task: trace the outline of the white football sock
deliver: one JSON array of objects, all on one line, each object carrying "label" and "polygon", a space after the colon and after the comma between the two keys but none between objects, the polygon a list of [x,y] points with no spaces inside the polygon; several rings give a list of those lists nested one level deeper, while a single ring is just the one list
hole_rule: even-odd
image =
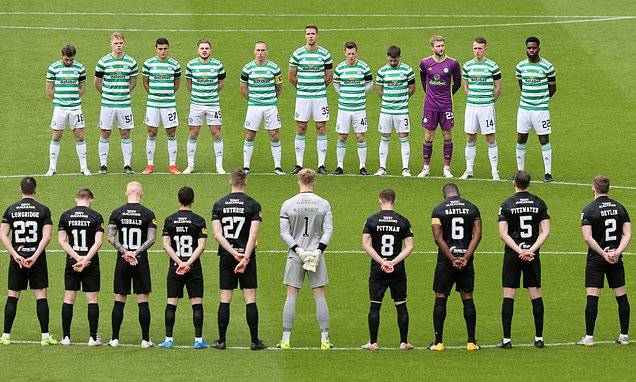
[{"label": "white football sock", "polygon": [[326,135],[322,134],[318,134],[317,137],[317,142],[316,144],[318,156],[318,166],[324,166],[326,157],[328,143]]},{"label": "white football sock", "polygon": [[296,165],[302,167],[303,165],[304,154],[305,148],[305,134],[301,135],[297,133],[295,136],[294,144],[295,146],[296,161]]},{"label": "white football sock", "polygon": [[379,157],[380,167],[386,169],[387,157],[388,157],[389,147],[390,138],[388,137],[381,136],[381,138],[379,146]]},{"label": "white football sock", "polygon": [[491,172],[494,173],[498,172],[498,147],[496,141],[491,144],[488,144],[488,155],[490,160],[491,168]]},{"label": "white football sock", "polygon": [[154,164],[154,158],[156,146],[156,137],[148,136],[146,142],[146,146],[147,164],[152,165]]},{"label": "white football sock", "polygon": [[108,156],[109,152],[109,140],[108,138],[100,137],[98,147],[98,151],[99,155],[100,165],[104,166],[107,165]]},{"label": "white football sock", "polygon": [[123,157],[124,166],[130,166],[131,164],[132,152],[132,140],[130,139],[121,139],[121,143],[120,144]]},{"label": "white football sock", "polygon": [[401,148],[402,166],[403,169],[409,169],[410,151],[409,137],[408,136],[406,137],[400,137]]},{"label": "white football sock", "polygon": [[544,145],[541,145],[542,155],[543,160],[544,164],[545,174],[551,174],[552,172],[551,166],[552,164],[552,152],[551,145],[552,144],[548,143]]},{"label": "white football sock", "polygon": [[187,159],[188,167],[194,168],[196,151],[197,149],[197,139],[189,138],[188,138],[186,150],[187,150]]},{"label": "white football sock", "polygon": [[249,168],[250,166],[251,161],[254,149],[254,141],[245,139],[244,141],[243,150],[243,167]]},{"label": "white football sock", "polygon": [[344,160],[346,152],[346,141],[344,141],[338,140],[337,143],[336,147],[337,167],[344,168]]},{"label": "white football sock", "polygon": [[80,169],[85,170],[83,169],[87,169],[87,151],[86,142],[83,140],[79,141],[76,141],[76,151],[79,161],[80,165]]},{"label": "white football sock", "polygon": [[222,168],[223,166],[224,143],[222,138],[218,138],[220,139],[214,139],[213,145],[215,154],[216,166],[218,168]]},{"label": "white football sock", "polygon": [[174,137],[168,137],[167,140],[167,144],[169,159],[169,165],[172,166],[176,164],[177,152],[177,140],[176,136],[172,136]]},{"label": "white football sock", "polygon": [[50,163],[49,168],[55,170],[56,168],[60,150],[60,141],[58,140],[51,140],[49,149],[50,153]]},{"label": "white football sock", "polygon": [[274,167],[276,168],[280,168],[281,166],[281,162],[282,150],[280,141],[276,141],[272,141],[271,144],[271,152],[274,162]]},{"label": "white football sock", "polygon": [[359,160],[359,164],[360,168],[366,167],[367,151],[367,146],[366,141],[362,141],[364,142],[358,142],[357,145],[357,149]]},{"label": "white football sock", "polygon": [[467,172],[471,174],[473,173],[474,169],[474,163],[476,155],[476,143],[474,142],[467,142],[465,148],[466,171]]},{"label": "white football sock", "polygon": [[526,150],[527,145],[524,142],[523,144],[517,143],[516,149],[516,153],[517,169],[520,170],[524,170],[525,166],[525,162]]}]

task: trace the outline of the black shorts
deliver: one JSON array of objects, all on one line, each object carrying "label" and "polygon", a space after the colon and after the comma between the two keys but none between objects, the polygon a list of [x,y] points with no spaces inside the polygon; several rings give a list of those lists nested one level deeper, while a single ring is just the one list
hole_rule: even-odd
[{"label": "black shorts", "polygon": [[234,273],[234,270],[238,263],[234,257],[230,255],[221,255],[219,258],[219,281],[221,290],[232,290],[237,288],[239,284],[241,289],[257,289],[257,275],[256,256],[251,256],[250,261],[246,267],[244,273],[240,274]]},{"label": "black shorts", "polygon": [[93,258],[88,266],[81,272],[74,271],[71,265],[67,264],[65,268],[64,280],[65,290],[70,291],[77,291],[81,289],[84,292],[100,292],[100,273],[99,258]]},{"label": "black shorts", "polygon": [[615,264],[611,264],[603,261],[603,263],[596,261],[587,261],[585,276],[585,287],[602,288],[604,287],[604,278],[607,277],[608,284],[609,288],[618,288],[625,285],[625,274],[623,261],[621,260]]},{"label": "black shorts", "polygon": [[48,288],[48,272],[45,254],[42,254],[30,268],[20,268],[20,265],[16,261],[11,258],[8,260],[10,261],[8,269],[8,289],[10,290],[17,291],[26,290],[28,286],[31,290]]},{"label": "black shorts", "polygon": [[151,276],[149,268],[149,263],[146,261],[140,262],[135,266],[131,266],[125,260],[117,259],[114,276],[114,294],[129,295],[131,291],[131,281],[132,283],[134,294],[147,294],[151,293]]},{"label": "black shorts", "polygon": [[453,286],[455,284],[457,292],[461,292],[472,293],[474,290],[474,267],[472,261],[463,269],[457,269],[448,264],[440,264],[438,261],[435,271],[433,286],[433,291],[437,293],[442,293],[449,296]]},{"label": "black shorts", "polygon": [[372,268],[369,278],[369,292],[370,300],[373,301],[382,302],[387,289],[390,289],[392,299],[396,302],[405,301],[407,297],[407,282],[406,271],[404,267],[397,268],[391,273],[386,273],[378,269]]},{"label": "black shorts", "polygon": [[167,289],[167,298],[178,298],[180,299],[184,297],[183,288],[185,286],[187,290],[189,298],[202,298],[204,290],[204,282],[202,268],[200,262],[196,262],[186,274],[182,275],[177,275],[176,272],[177,267],[172,262],[169,268],[167,275],[167,281],[166,285]]},{"label": "black shorts", "polygon": [[504,255],[502,273],[502,286],[505,288],[520,288],[520,282],[522,272],[523,274],[523,287],[526,288],[534,287],[539,288],[541,287],[541,273],[540,258],[538,254],[535,257],[533,261],[529,262],[521,260],[517,254],[505,253]]}]

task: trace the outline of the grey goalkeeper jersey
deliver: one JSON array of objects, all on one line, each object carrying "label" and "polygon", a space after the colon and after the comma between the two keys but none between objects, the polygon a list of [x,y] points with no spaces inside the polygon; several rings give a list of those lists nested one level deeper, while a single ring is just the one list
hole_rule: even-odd
[{"label": "grey goalkeeper jersey", "polygon": [[331,207],[328,201],[311,192],[302,192],[284,202],[281,208],[280,215],[280,231],[282,240],[286,243],[289,249],[289,256],[298,256],[290,248],[297,246],[305,250],[317,250],[321,242],[324,246],[328,245],[332,235],[333,225]]}]

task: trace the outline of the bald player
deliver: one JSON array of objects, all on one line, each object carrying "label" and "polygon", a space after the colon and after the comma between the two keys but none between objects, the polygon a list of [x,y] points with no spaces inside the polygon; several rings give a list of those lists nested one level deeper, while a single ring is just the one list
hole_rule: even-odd
[{"label": "bald player", "polygon": [[127,203],[113,211],[109,219],[108,228],[108,239],[117,251],[117,257],[114,275],[114,286],[115,300],[112,312],[112,336],[108,346],[119,347],[119,332],[123,319],[125,302],[132,289],[137,296],[137,301],[139,309],[139,321],[142,333],[141,348],[149,348],[154,346],[149,337],[149,332],[151,317],[148,302],[148,298],[151,291],[151,279],[147,251],[154,243],[156,238],[156,221],[155,214],[150,210],[142,205],[143,189],[139,182],[134,181],[127,184],[125,195],[127,199]]}]

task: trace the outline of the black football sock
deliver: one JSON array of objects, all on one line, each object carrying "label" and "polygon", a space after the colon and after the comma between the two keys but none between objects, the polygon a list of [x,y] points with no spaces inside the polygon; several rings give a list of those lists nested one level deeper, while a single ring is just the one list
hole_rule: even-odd
[{"label": "black football sock", "polygon": [[41,332],[44,333],[49,333],[49,310],[48,301],[45,297],[41,299],[37,299],[36,304],[36,308],[38,320],[40,324]]},{"label": "black football sock", "polygon": [[149,341],[149,332],[151,321],[151,315],[148,302],[142,302],[138,304],[139,312],[138,317],[141,328],[142,334],[142,340]]},{"label": "black football sock", "polygon": [[628,299],[626,294],[616,298],[618,305],[618,310],[619,320],[621,328],[621,334],[627,335],[629,329],[630,311],[630,307]]},{"label": "black football sock", "polygon": [[476,317],[476,308],[474,302],[472,298],[463,300],[464,312],[464,316],[466,323],[468,339],[468,342],[475,343],[476,341],[475,337]]},{"label": "black football sock", "polygon": [[113,307],[111,316],[112,328],[112,334],[111,339],[118,339],[121,325],[123,321],[124,314],[124,310],[125,302],[115,301]]},{"label": "black football sock", "polygon": [[4,312],[4,333],[10,334],[12,327],[16,314],[17,308],[18,298],[9,296],[6,302]]},{"label": "black football sock", "polygon": [[397,321],[400,334],[400,342],[408,343],[409,316],[407,306],[405,301],[404,303],[396,305],[397,315]]},{"label": "black football sock", "polygon": [[586,335],[593,336],[594,331],[595,327],[595,322],[597,317],[599,296],[587,295],[587,301],[585,311],[586,331]]},{"label": "black football sock", "polygon": [[436,297],[435,302],[433,314],[433,322],[435,334],[435,344],[443,342],[443,329],[444,323],[446,316],[446,298]]},{"label": "black football sock", "polygon": [[229,322],[230,316],[230,304],[221,302],[219,304],[217,316],[218,320],[219,342],[226,342],[226,333]]},{"label": "black football sock", "polygon": [[511,329],[512,321],[514,310],[514,299],[510,298],[503,298],[501,313],[502,324],[503,328],[503,338],[511,339]]},{"label": "black football sock", "polygon": [[380,313],[381,303],[371,302],[371,304],[368,316],[368,323],[370,335],[370,343],[377,343],[377,338],[379,329],[380,319]]},{"label": "black football sock", "polygon": [[63,303],[61,312],[62,320],[62,324],[63,338],[68,336],[70,339],[70,334],[71,324],[73,316],[73,308],[74,308],[73,304]]},{"label": "black football sock", "polygon": [[168,337],[172,337],[173,335],[173,329],[175,321],[176,313],[176,305],[173,305],[168,303],[166,306],[165,311],[165,336]]},{"label": "black football sock", "polygon": [[89,326],[89,333],[91,338],[97,341],[97,336],[99,321],[99,307],[98,303],[88,303],[87,306],[87,314]]},{"label": "black football sock", "polygon": [[536,337],[543,337],[544,308],[542,297],[540,297],[535,299],[531,300],[533,309],[533,313],[535,325],[535,333]]},{"label": "black football sock", "polygon": [[195,331],[195,337],[197,338],[201,338],[202,336],[202,330],[204,318],[204,314],[203,307],[201,303],[197,304],[193,304],[192,306],[193,316],[193,323]]},{"label": "black football sock", "polygon": [[246,304],[246,318],[250,332],[251,340],[252,343],[256,343],[258,340],[258,326],[259,318],[258,311],[256,303]]}]

